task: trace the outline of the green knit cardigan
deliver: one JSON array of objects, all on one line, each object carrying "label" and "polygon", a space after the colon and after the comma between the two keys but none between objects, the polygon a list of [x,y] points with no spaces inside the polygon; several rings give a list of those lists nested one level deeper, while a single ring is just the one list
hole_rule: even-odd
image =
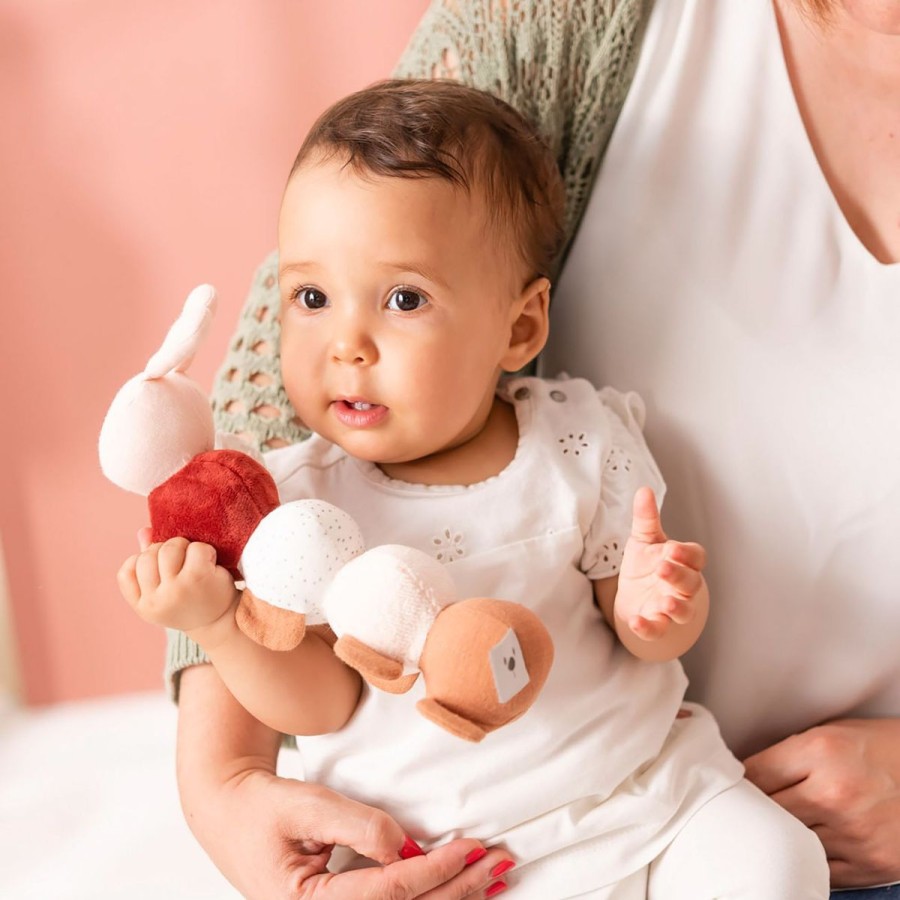
[{"label": "green knit cardigan", "polygon": [[[561,265],[587,204],[594,178],[633,75],[639,45],[653,0],[433,0],[392,74],[400,78],[453,78],[500,96],[534,122],[555,152],[566,185],[565,249],[556,264]],[[217,429],[242,434],[263,450],[284,446],[309,436],[294,415],[279,375],[279,347],[277,255],[273,251],[258,268],[225,359],[213,386],[212,404]],[[179,632],[169,631],[165,679],[177,699],[178,673],[186,666],[207,661],[201,649]]]}]

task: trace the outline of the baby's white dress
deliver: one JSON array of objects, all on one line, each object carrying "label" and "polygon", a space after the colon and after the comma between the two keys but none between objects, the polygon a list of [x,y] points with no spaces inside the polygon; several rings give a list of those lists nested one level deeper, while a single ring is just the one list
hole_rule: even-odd
[{"label": "baby's white dress", "polygon": [[651,485],[661,501],[665,486],[642,437],[643,406],[637,395],[600,390],[580,379],[513,378],[501,386],[501,395],[515,406],[520,438],[514,460],[500,474],[470,486],[424,486],[397,481],[319,437],[266,454],[283,502],[315,496],[343,508],[358,521],[368,547],[389,543],[412,545],[446,564],[461,597],[490,596],[524,603],[539,615],[555,641],[555,662],[541,695],[524,717],[473,744],[452,736],[417,714],[415,704],[425,693],[420,679],[409,693],[396,696],[368,688],[350,724],[335,734],[297,740],[307,778],[389,812],[425,847],[463,835],[505,845],[518,861],[517,876],[535,897],[570,897],[619,880],[653,860],[695,810],[742,778],[742,767],[723,744],[714,720],[703,708],[691,706],[693,716],[677,719],[687,682],[679,662],[645,663],[623,650],[594,605],[591,580],[616,575],[631,522],[631,501],[638,486]]}]

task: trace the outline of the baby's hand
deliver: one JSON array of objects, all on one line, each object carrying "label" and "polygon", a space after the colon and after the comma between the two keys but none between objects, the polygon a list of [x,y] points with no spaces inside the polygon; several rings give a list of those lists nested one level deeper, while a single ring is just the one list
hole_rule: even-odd
[{"label": "baby's hand", "polygon": [[240,596],[228,571],[216,564],[216,552],[212,546],[198,542],[190,542],[183,538],[172,538],[163,543],[152,544],[124,562],[117,576],[119,588],[124,598],[144,621],[194,634],[218,622],[235,606]]},{"label": "baby's hand", "polygon": [[653,491],[645,487],[637,492],[634,499],[632,532],[625,546],[615,603],[616,617],[643,641],[655,641],[665,636],[673,624],[684,625],[692,622],[697,612],[694,600],[706,587],[701,571],[706,561],[705,549],[698,544],[668,540],[663,530]]}]

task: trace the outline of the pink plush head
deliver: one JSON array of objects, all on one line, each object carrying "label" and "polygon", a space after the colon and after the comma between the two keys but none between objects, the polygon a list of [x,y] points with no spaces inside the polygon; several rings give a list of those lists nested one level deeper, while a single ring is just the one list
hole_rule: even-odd
[{"label": "pink plush head", "polygon": [[105,476],[117,486],[144,496],[174,474],[196,455],[212,449],[214,442],[214,430],[208,398],[192,380],[179,373],[172,373],[163,378],[148,380],[143,374],[131,379],[120,389],[109,409],[101,430],[99,446],[101,468]]}]

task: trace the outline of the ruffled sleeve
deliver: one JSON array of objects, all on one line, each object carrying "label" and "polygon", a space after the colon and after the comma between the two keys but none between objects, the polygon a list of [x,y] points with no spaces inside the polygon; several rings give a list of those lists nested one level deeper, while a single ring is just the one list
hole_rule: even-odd
[{"label": "ruffled sleeve", "polygon": [[610,440],[601,461],[600,494],[596,512],[586,535],[580,567],[590,579],[596,580],[617,575],[621,564],[625,542],[631,530],[633,497],[639,487],[648,486],[654,490],[658,505],[662,504],[666,485],[642,435],[645,415],[644,402],[635,392],[621,393],[611,388],[605,388],[598,392],[602,409],[608,420]]}]

